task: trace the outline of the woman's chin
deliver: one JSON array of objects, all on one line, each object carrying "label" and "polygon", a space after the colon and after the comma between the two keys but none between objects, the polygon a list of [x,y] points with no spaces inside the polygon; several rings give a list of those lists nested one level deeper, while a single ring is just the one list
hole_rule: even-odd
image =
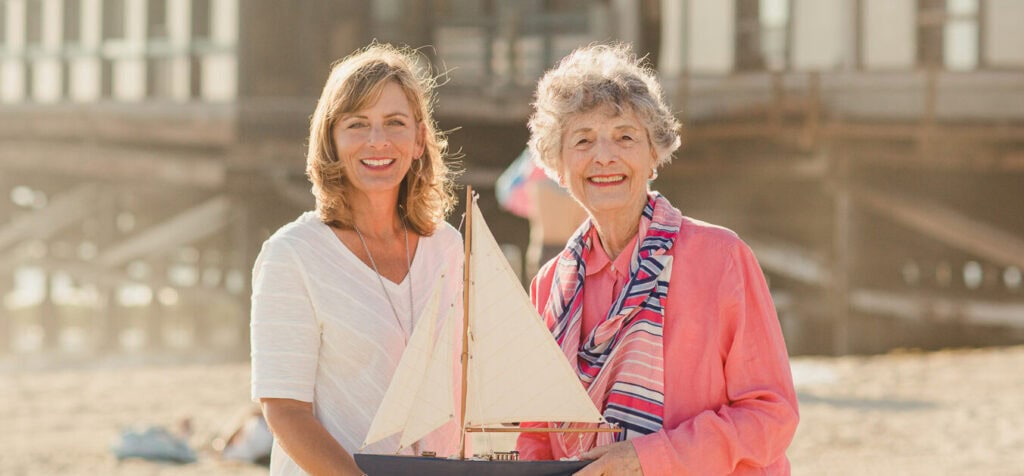
[{"label": "woman's chin", "polygon": [[643,197],[626,196],[621,194],[610,196],[601,196],[601,194],[594,194],[581,201],[583,207],[591,216],[604,217],[608,217],[614,219],[620,219],[629,217],[629,215],[637,213],[635,205],[643,200]]},{"label": "woman's chin", "polygon": [[402,181],[401,177],[370,177],[368,178],[364,178],[353,184],[354,187],[360,191],[366,193],[377,193],[395,191],[399,189]]}]

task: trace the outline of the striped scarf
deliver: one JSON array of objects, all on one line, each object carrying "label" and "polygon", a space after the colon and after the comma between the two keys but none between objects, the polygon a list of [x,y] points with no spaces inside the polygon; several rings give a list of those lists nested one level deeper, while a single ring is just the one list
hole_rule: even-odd
[{"label": "striped scarf", "polygon": [[[658,431],[663,425],[664,380],[662,335],[665,305],[672,266],[672,256],[668,254],[679,232],[682,216],[662,195],[652,192],[640,218],[637,245],[633,251],[629,274],[630,278],[616,298],[605,318],[581,344],[582,307],[587,258],[593,246],[589,221],[578,230],[558,258],[548,305],[544,312],[546,322],[554,322],[552,333],[592,399],[607,421],[625,429],[620,433],[558,433],[554,439],[567,455],[576,455],[591,448]],[[569,426],[587,427],[582,423]]]}]

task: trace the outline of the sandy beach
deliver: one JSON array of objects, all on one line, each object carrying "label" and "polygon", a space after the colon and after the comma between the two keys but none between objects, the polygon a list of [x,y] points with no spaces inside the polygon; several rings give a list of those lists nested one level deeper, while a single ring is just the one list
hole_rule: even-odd
[{"label": "sandy beach", "polygon": [[[796,357],[792,363],[801,403],[801,423],[788,453],[796,475],[1024,475],[1024,346],[971,350],[951,350],[924,353],[912,352],[863,357]],[[81,363],[70,366],[6,361],[0,367],[0,448],[0,475],[248,475],[267,474],[264,467],[220,461],[209,444],[248,404],[249,365],[245,363],[174,364],[123,359],[117,362]],[[157,425],[173,430],[187,417],[193,425],[188,441],[199,457],[198,462],[180,465],[134,460],[117,461],[110,449],[123,428]]]}]

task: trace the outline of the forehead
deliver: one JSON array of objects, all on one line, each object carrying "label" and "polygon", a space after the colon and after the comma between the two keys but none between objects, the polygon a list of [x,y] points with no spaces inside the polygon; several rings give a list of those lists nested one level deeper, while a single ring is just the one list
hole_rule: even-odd
[{"label": "forehead", "polygon": [[569,116],[565,122],[563,132],[567,134],[577,132],[609,130],[628,129],[635,129],[644,130],[645,126],[630,108],[624,108],[621,112],[610,106],[604,106]]},{"label": "forehead", "polygon": [[379,90],[376,98],[370,100],[360,109],[344,114],[347,115],[360,115],[366,112],[375,112],[387,114],[400,113],[408,115],[412,115],[412,106],[402,87],[395,81],[387,81]]}]

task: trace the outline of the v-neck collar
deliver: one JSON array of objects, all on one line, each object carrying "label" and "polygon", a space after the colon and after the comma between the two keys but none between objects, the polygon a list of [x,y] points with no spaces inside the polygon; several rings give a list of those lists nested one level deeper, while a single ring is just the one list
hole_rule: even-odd
[{"label": "v-neck collar", "polygon": [[[322,231],[328,239],[334,243],[333,245],[339,249],[340,255],[353,262],[360,269],[371,278],[376,280],[378,275],[377,271],[371,266],[361,260],[334,232],[330,226],[318,220],[321,226]],[[408,270],[402,281],[397,283],[384,276],[380,276],[382,282],[392,290],[401,290],[407,287],[413,270],[416,266],[418,254],[423,243],[422,236],[415,250],[410,249],[411,259]]]}]

